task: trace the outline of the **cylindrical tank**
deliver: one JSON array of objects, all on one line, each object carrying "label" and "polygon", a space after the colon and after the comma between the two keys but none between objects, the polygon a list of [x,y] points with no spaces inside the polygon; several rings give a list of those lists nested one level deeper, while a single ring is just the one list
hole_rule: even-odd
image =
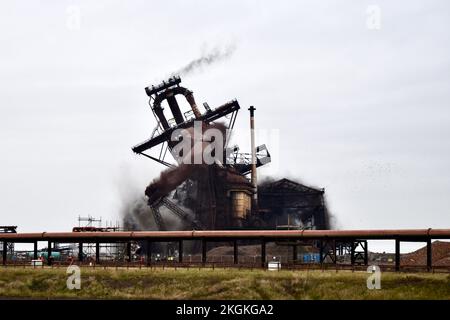
[{"label": "cylindrical tank", "polygon": [[250,194],[244,191],[232,191],[230,192],[231,200],[231,210],[233,219],[246,219],[251,209],[251,198]]}]

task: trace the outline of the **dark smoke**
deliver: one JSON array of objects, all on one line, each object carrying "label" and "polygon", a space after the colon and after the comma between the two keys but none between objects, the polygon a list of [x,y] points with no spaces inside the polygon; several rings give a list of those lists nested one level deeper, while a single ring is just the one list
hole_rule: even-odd
[{"label": "dark smoke", "polygon": [[179,166],[172,168],[166,169],[165,171],[161,172],[160,177],[152,181],[152,183],[145,189],[145,194],[148,198],[148,203],[151,204],[155,202],[163,197],[168,195],[172,191],[179,185],[190,177],[197,166],[195,165],[180,164]]},{"label": "dark smoke", "polygon": [[[148,198],[148,203],[153,204],[163,197],[166,196],[182,183],[191,177],[196,176],[200,176],[203,174],[207,174],[207,165],[205,164],[186,164],[182,163],[175,167],[167,169],[162,172],[159,177],[153,180],[145,190],[145,194]],[[222,123],[213,123],[209,124],[203,124],[203,131],[210,129],[218,129],[222,134],[223,139],[222,144],[225,144],[226,132],[226,126]],[[209,144],[209,142],[205,141],[202,146],[202,152]],[[191,150],[191,163],[194,161],[193,155],[195,151]],[[191,145],[194,145],[194,137],[192,132],[190,137],[192,138]]]},{"label": "dark smoke", "polygon": [[223,48],[216,47],[209,52],[200,57],[195,59],[190,62],[185,66],[177,71],[173,72],[170,76],[182,75],[183,76],[187,75],[214,63],[220,61],[224,60],[228,58],[232,55],[236,48],[234,45],[226,47],[222,49]]},{"label": "dark smoke", "polygon": [[[159,230],[153,216],[151,209],[147,203],[147,197],[143,194],[142,183],[130,169],[126,167],[121,167],[121,173],[117,177],[117,187],[119,203],[118,212],[121,219],[121,226],[126,230]],[[160,213],[166,223],[174,230],[183,229],[182,222],[171,212],[162,206],[160,209]]]},{"label": "dark smoke", "polygon": [[[124,202],[121,210],[122,224],[124,230],[142,231],[147,230],[158,230],[158,228],[151,209],[148,205],[146,196],[140,195],[136,195],[135,197],[129,198],[127,202]],[[181,220],[168,209],[163,206],[158,209],[167,226],[169,226],[171,230],[183,230],[185,227],[185,222]],[[176,203],[179,205],[176,200],[172,199],[172,202]],[[183,210],[189,212],[184,206]]]},{"label": "dark smoke", "polygon": [[156,230],[156,224],[152,220],[152,216],[150,208],[147,204],[145,197],[143,196],[137,196],[133,199],[134,198],[130,198],[125,204],[124,202],[121,212],[122,217],[123,221],[123,228],[126,230]]}]

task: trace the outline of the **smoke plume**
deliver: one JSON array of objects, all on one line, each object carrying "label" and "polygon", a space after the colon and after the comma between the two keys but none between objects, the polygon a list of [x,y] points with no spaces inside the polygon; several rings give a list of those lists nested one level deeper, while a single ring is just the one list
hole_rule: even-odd
[{"label": "smoke plume", "polygon": [[137,195],[133,198],[131,198],[125,203],[123,203],[121,213],[123,221],[122,222],[125,230],[156,230],[156,224],[152,220],[152,215],[150,207],[147,205],[147,201],[143,195]]},{"label": "smoke plume", "polygon": [[[116,182],[117,194],[115,198],[118,200],[117,206],[118,210],[118,214],[121,220],[121,226],[126,230],[158,230],[151,208],[147,205],[147,198],[143,193],[143,188],[144,184],[141,171],[135,171],[130,167],[125,165],[120,167],[119,174],[115,177]],[[171,212],[162,206],[160,209],[160,213],[166,224],[170,226],[173,230],[183,229],[182,222]]]},{"label": "smoke plume", "polygon": [[160,173],[160,177],[154,180],[145,190],[145,194],[148,198],[148,203],[151,204],[155,202],[161,198],[167,195],[172,191],[179,185],[184,181],[190,177],[196,166],[192,165],[182,164],[176,167],[167,169]]},{"label": "smoke plume", "polygon": [[[193,176],[200,176],[203,174],[207,174],[207,165],[203,163],[201,164],[190,164],[180,163],[178,166],[167,169],[161,172],[160,176],[152,181],[145,190],[145,194],[148,198],[148,203],[153,204],[163,197],[166,196],[182,183]],[[203,123],[203,133],[209,129],[215,129],[219,131],[223,140],[221,141],[222,147],[225,143],[226,133],[226,126],[222,123],[215,123],[207,124]],[[204,151],[211,143],[205,139],[202,143],[200,158]],[[193,128],[189,128],[186,130],[190,132],[191,146],[195,145],[194,133],[190,131]],[[190,163],[194,162],[195,151],[193,147],[188,157],[190,157]]]},{"label": "smoke plume", "polygon": [[185,66],[178,70],[172,73],[171,76],[183,76],[188,75],[194,72],[212,64],[226,59],[230,57],[234,52],[237,46],[231,45],[224,48],[215,47],[210,51],[200,57],[195,59],[190,62]]}]

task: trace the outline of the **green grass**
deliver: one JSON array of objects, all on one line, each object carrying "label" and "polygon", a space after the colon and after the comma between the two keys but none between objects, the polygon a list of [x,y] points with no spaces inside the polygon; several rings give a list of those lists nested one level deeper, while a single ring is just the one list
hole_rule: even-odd
[{"label": "green grass", "polygon": [[0,268],[0,298],[49,298],[126,299],[130,298],[137,299],[446,299],[450,299],[450,275],[443,274],[409,273],[382,273],[381,290],[368,290],[366,286],[367,273],[344,271],[288,271],[272,272],[260,270],[245,270],[229,269],[225,270],[197,269],[152,269],[118,269],[99,269],[81,268],[81,290],[69,290],[66,286],[67,275],[64,268],[38,269]]}]

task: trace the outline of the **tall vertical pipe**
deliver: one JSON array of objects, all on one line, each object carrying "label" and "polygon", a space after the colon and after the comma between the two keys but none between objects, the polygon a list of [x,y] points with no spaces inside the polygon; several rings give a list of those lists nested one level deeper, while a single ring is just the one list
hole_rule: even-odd
[{"label": "tall vertical pipe", "polygon": [[180,124],[184,122],[184,118],[182,114],[179,106],[176,99],[174,94],[170,95],[167,95],[166,99],[168,103],[175,120],[177,124]]},{"label": "tall vertical pipe", "polygon": [[170,128],[170,127],[166,118],[165,117],[163,110],[163,109],[159,103],[155,103],[153,107],[153,109],[159,120],[164,130],[166,130]]},{"label": "tall vertical pipe", "polygon": [[255,106],[250,106],[249,110],[250,112],[250,118],[251,140],[251,182],[253,186],[254,190],[253,196],[252,211],[256,210],[257,202],[257,182],[256,161],[257,163],[256,156],[255,135],[254,131],[255,129],[254,111],[257,109],[253,107]]},{"label": "tall vertical pipe", "polygon": [[192,92],[191,91],[187,91],[187,94],[185,95],[186,99],[190,105],[196,119],[200,118],[201,116],[201,114],[197,106]]}]

